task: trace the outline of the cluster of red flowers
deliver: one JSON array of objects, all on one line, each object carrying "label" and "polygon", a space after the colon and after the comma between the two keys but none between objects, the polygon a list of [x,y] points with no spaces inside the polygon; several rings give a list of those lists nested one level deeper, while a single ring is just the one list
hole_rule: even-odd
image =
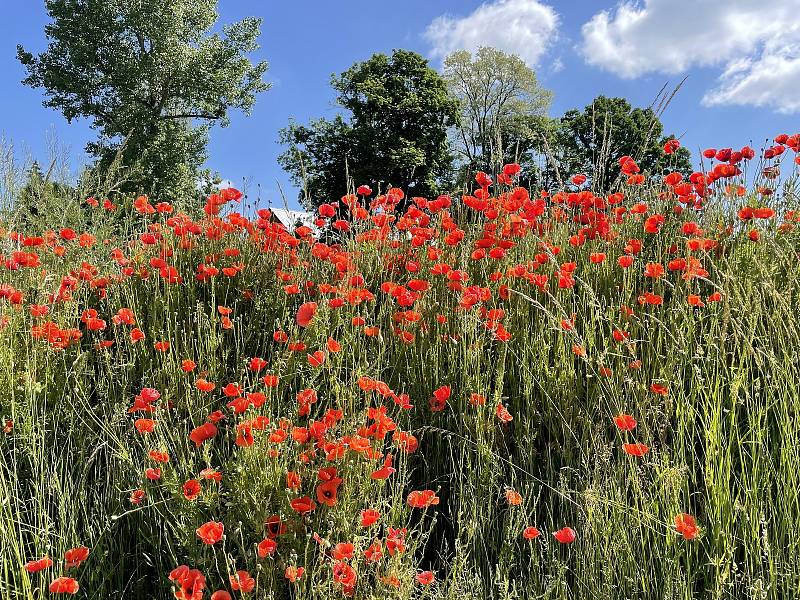
[{"label": "cluster of red flowers", "polygon": [[[50,592],[56,594],[60,593],[75,594],[79,591],[80,586],[77,580],[68,576],[60,576],[52,580],[48,588]],[[88,559],[90,551],[86,546],[81,546],[66,551],[64,557],[64,570],[67,571],[74,568],[80,567],[82,563]],[[50,569],[55,564],[50,557],[46,556],[39,559],[29,561],[24,566],[26,572],[33,574]]]},{"label": "cluster of red flowers", "polygon": [[[607,342],[626,360],[621,369],[644,373],[634,337],[642,330],[640,315],[664,306],[667,288],[689,290],[683,298],[694,311],[725,300],[713,281],[713,259],[740,224],[747,224],[749,241],[759,241],[757,221],[770,228],[779,214],[769,205],[780,157],[799,150],[800,136],[781,135],[766,152],[757,198],[738,210],[739,223],[706,232],[693,218],[716,193],[735,199],[744,195],[737,179],[756,154],[751,148],[704,151],[715,164],[709,172],[670,173],[658,181],[647,180],[632,156],[621,157],[618,164],[626,185],[610,194],[597,195],[585,187],[589,179],[580,173],[571,178],[572,189],[534,195],[516,184],[520,165],[508,164],[495,177],[478,172],[475,191],[459,200],[479,226],[473,236],[454,218],[454,198],[407,198],[395,187],[375,197],[369,187],[320,206],[316,226],[338,231],[344,242],[324,243],[309,226],[287,231],[265,208],[253,220],[234,212],[221,216],[227,205],[243,197],[231,187],[209,197],[199,221],[143,196],[134,201],[134,210],[153,221],[125,247],[111,248],[108,268],[82,259],[45,299],[32,298],[8,284],[0,285],[0,298],[15,307],[28,306],[31,336],[59,352],[86,343],[98,351],[145,342],[157,353],[172,355],[174,342],[156,337],[120,294],[118,306],[102,314],[124,282],[154,280],[169,290],[191,285],[211,287],[222,281],[236,281],[244,301],[255,298],[241,245],[273,261],[275,280],[288,308],[270,335],[270,357],[242,356],[244,375],[234,382],[205,364],[203,355],[179,357],[181,377],[204,399],[205,413],[187,422],[183,453],[206,465],[181,478],[174,457],[154,443],[165,420],[175,424],[181,403],[170,390],[143,387],[127,410],[147,461],[129,501],[141,506],[173,484],[189,504],[217,494],[230,474],[209,466],[210,447],[243,453],[255,446],[273,460],[283,456],[295,466],[281,474],[287,495],[282,513],[267,517],[254,554],[280,565],[285,579],[296,585],[306,570],[294,562],[286,539],[298,531],[312,534],[341,593],[352,596],[360,578],[354,557],[360,555],[368,565],[381,565],[384,557],[403,554],[412,537],[406,523],[393,522],[372,506],[362,506],[352,520],[370,532],[370,542],[329,542],[318,533],[327,511],[337,505],[343,489],[354,495],[364,473],[379,486],[396,476],[420,444],[413,431],[401,427],[409,413],[427,411],[432,419],[462,404],[475,411],[486,405],[489,390],[456,390],[444,373],[426,397],[415,398],[366,373],[350,373],[352,382],[364,395],[364,411],[347,415],[318,385],[344,348],[328,325],[336,321],[352,340],[391,337],[402,348],[430,338],[453,344],[460,339],[459,329],[448,326],[455,319],[468,321],[498,348],[514,342],[515,331],[508,317],[514,295],[539,299],[573,292],[592,270],[637,283],[630,304],[620,306]],[[94,236],[65,229],[38,236],[8,235],[18,248],[2,259],[8,272],[41,268],[43,251],[63,260],[95,246]],[[651,451],[632,414],[609,415],[622,441],[623,454],[642,459]],[[182,564],[169,574],[176,599],[200,600],[208,585],[202,571]],[[595,360],[572,315],[557,315],[554,325],[579,361]],[[231,530],[222,513],[196,527],[196,542],[218,548]],[[406,505],[421,519],[442,502],[436,489],[406,490]],[[237,323],[247,316],[220,304],[210,311],[222,335],[235,335]],[[237,570],[224,585],[234,592],[251,592],[259,581],[246,570]],[[497,429],[513,427],[514,416],[498,395],[490,405]],[[68,311],[57,310],[77,297],[106,301],[80,310],[78,323],[69,323]],[[692,516],[682,513],[674,518],[675,530],[689,541],[701,531]],[[381,269],[363,272],[359,247],[375,247]],[[651,206],[636,197],[637,185],[659,185],[658,205]],[[51,593],[77,593],[78,582],[64,575],[51,582]],[[643,393],[665,398],[671,391],[662,379],[644,381]],[[65,569],[75,568],[88,558],[88,548],[74,548],[65,555]],[[580,537],[570,526],[552,531],[555,541],[570,545]],[[304,378],[305,385],[286,391],[287,364]],[[24,565],[29,574],[51,568],[54,563],[47,556]],[[777,231],[786,233],[800,223],[800,216],[788,211]],[[556,244],[550,233],[560,224],[571,229],[566,244]],[[264,408],[288,397],[294,400],[280,405],[286,416],[266,416]],[[666,265],[653,259],[649,247],[668,245]],[[525,503],[520,493],[508,487],[504,496],[511,507]],[[527,237],[535,240],[535,252],[525,256],[516,250]],[[524,540],[536,540],[542,532],[532,524],[521,531]],[[414,581],[429,586],[437,579],[432,571],[422,571]],[[378,578],[388,586],[400,583],[389,567]],[[612,366],[593,363],[601,377],[614,377]],[[321,282],[302,276],[311,271],[330,274]],[[390,306],[390,318],[382,320],[376,305]],[[681,145],[672,139],[663,148],[670,155]],[[224,588],[210,596],[218,600],[232,597]],[[623,224],[634,236],[621,236]],[[182,256],[196,258],[189,268]],[[103,210],[117,209],[105,200]]]}]

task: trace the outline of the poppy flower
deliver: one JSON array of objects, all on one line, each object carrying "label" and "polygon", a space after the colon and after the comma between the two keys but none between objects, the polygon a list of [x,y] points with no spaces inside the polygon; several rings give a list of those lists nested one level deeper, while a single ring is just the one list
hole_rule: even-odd
[{"label": "poppy flower", "polygon": [[170,460],[169,455],[165,452],[157,450],[152,450],[148,453],[148,457],[156,462],[163,463],[168,463]]},{"label": "poppy flower", "polygon": [[274,539],[270,538],[266,538],[260,542],[257,547],[257,551],[260,558],[264,558],[273,554],[277,549],[278,544]]},{"label": "poppy flower", "polygon": [[223,590],[218,590],[213,592],[211,596],[211,600],[232,600],[232,596],[227,591]]},{"label": "poppy flower", "polygon": [[247,593],[252,592],[255,587],[256,582],[254,578],[250,576],[249,572],[245,570],[238,570],[235,575],[230,576],[229,579],[233,590]]},{"label": "poppy flower", "polygon": [[221,482],[222,478],[222,473],[217,470],[213,468],[205,468],[199,472],[199,476],[201,479],[214,481]]},{"label": "poppy flower", "polygon": [[685,539],[690,540],[695,539],[699,531],[699,529],[694,518],[690,515],[685,513],[681,513],[675,516],[674,521],[677,532],[681,534]]},{"label": "poppy flower", "polygon": [[[302,497],[293,499],[290,503],[291,508],[297,512],[301,514],[307,514],[311,512],[316,509],[316,504],[311,498],[307,496]],[[335,492],[333,496],[335,499]]]},{"label": "poppy flower", "polygon": [[316,497],[319,502],[328,506],[334,506],[337,501],[338,489],[343,480],[335,477],[318,485],[316,489]]},{"label": "poppy flower", "polygon": [[625,443],[622,447],[625,453],[629,455],[637,457],[641,457],[648,453],[650,449],[648,445],[641,443]]},{"label": "poppy flower", "polygon": [[302,567],[288,566],[285,571],[284,575],[286,579],[293,583],[295,583],[301,578],[304,573],[305,569]]},{"label": "poppy flower", "polygon": [[268,374],[261,379],[265,386],[273,388],[278,386],[279,382],[279,377],[273,374]]},{"label": "poppy flower", "polygon": [[367,563],[373,563],[378,561],[382,558],[383,554],[382,546],[380,541],[375,541],[367,547],[363,553]]},{"label": "poppy flower", "polygon": [[249,370],[256,372],[260,371],[266,367],[268,363],[264,358],[254,357],[249,360],[248,365]]},{"label": "poppy flower", "polygon": [[216,436],[218,429],[213,423],[207,422],[192,430],[189,436],[190,440],[195,443],[195,446],[198,447],[208,440]]},{"label": "poppy flower", "polygon": [[371,473],[371,478],[374,480],[385,480],[389,478],[396,470],[392,466],[392,455],[388,453],[384,461],[383,467]]},{"label": "poppy flower", "polygon": [[370,509],[361,510],[360,521],[362,527],[367,528],[371,526],[377,522],[380,518],[380,514],[377,510]]},{"label": "poppy flower", "polygon": [[169,579],[177,584],[182,589],[175,591],[175,596],[177,600],[201,600],[206,582],[205,578],[201,572],[197,569],[191,569],[185,565],[180,565],[174,569],[169,575]]},{"label": "poppy flower", "polygon": [[65,553],[65,568],[67,569],[79,567],[88,558],[90,551],[88,547],[82,546],[67,550]]},{"label": "poppy flower", "polygon": [[437,412],[443,411],[446,405],[447,400],[450,398],[451,392],[450,386],[441,386],[433,392],[433,397],[430,401],[430,407],[432,411]]},{"label": "poppy flower", "polygon": [[496,415],[499,420],[504,423],[507,423],[513,420],[513,416],[511,414],[506,408],[506,407],[499,403],[496,409]]},{"label": "poppy flower", "polygon": [[472,393],[469,398],[470,405],[475,406],[484,406],[486,402],[486,398],[483,394]]},{"label": "poppy flower", "polygon": [[553,533],[553,535],[558,542],[564,544],[569,544],[575,541],[576,537],[576,533],[573,529],[568,527],[565,527]]},{"label": "poppy flower", "polygon": [[149,419],[141,418],[136,420],[134,424],[136,429],[140,433],[152,433],[154,430],[156,425],[156,421]]},{"label": "poppy flower", "polygon": [[587,179],[586,175],[581,174],[577,174],[572,177],[571,180],[574,185],[579,186],[583,185],[586,181]]},{"label": "poppy flower", "polygon": [[196,381],[195,385],[197,388],[199,390],[207,393],[212,391],[216,388],[215,384],[206,380],[201,378]]},{"label": "poppy flower", "polygon": [[220,522],[209,521],[197,528],[196,533],[203,543],[210,545],[216,544],[222,539],[224,532],[224,524]]},{"label": "poppy flower", "polygon": [[423,585],[429,585],[433,583],[435,579],[434,574],[430,571],[424,571],[417,574],[415,578],[417,582]]},{"label": "poppy flower", "polygon": [[508,503],[513,506],[517,506],[523,503],[523,498],[521,494],[515,490],[508,487],[505,491],[505,497]]},{"label": "poppy flower", "polygon": [[668,387],[662,384],[656,383],[652,383],[649,389],[655,394],[663,396],[667,396],[669,391]]},{"label": "poppy flower", "polygon": [[424,490],[422,491],[414,491],[410,492],[407,498],[407,504],[411,507],[420,509],[435,505],[438,505],[440,500],[432,490]]},{"label": "poppy flower", "polygon": [[43,570],[48,568],[53,565],[53,560],[46,556],[40,559],[27,562],[24,566],[25,570],[29,573],[35,573]]},{"label": "poppy flower", "polygon": [[614,417],[614,422],[617,428],[622,431],[631,431],[636,428],[637,424],[636,420],[633,416],[626,414],[621,414]]},{"label": "poppy flower", "polygon": [[184,497],[188,500],[192,501],[196,499],[201,494],[202,488],[197,480],[191,479],[184,483],[182,490]]},{"label": "poppy flower", "polygon": [[347,560],[353,557],[354,551],[354,544],[347,542],[343,542],[335,545],[331,550],[331,555],[334,560]]},{"label": "poppy flower", "polygon": [[301,327],[307,327],[311,324],[318,307],[317,303],[313,302],[308,302],[301,305],[298,309],[296,315],[296,322]]},{"label": "poppy flower", "polygon": [[523,530],[522,534],[523,538],[527,540],[531,540],[535,539],[541,535],[541,532],[536,527],[532,526],[528,526]]},{"label": "poppy flower", "polygon": [[75,594],[79,591],[80,587],[77,581],[70,577],[60,577],[51,582],[48,589],[52,593],[58,593]]},{"label": "poppy flower", "polygon": [[301,478],[299,474],[290,470],[287,474],[287,488],[292,490],[300,488],[301,484]]},{"label": "poppy flower", "polygon": [[307,355],[307,359],[310,366],[314,367],[318,367],[325,363],[326,355],[322,350],[318,350],[313,353]]}]

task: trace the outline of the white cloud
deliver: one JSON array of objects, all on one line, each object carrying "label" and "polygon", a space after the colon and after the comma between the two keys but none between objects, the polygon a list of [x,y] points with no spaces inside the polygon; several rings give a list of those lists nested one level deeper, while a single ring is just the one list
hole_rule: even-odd
[{"label": "white cloud", "polygon": [[601,11],[582,26],[583,44],[581,50],[585,61],[629,80],[650,73],[678,74],[694,67],[714,67],[723,69],[717,87],[706,94],[702,102],[707,105],[742,104],[771,107],[783,112],[800,111],[796,91],[800,86],[800,0],[645,0],[641,2],[622,1],[615,9]]},{"label": "white cloud", "polygon": [[707,92],[702,101],[705,106],[726,105],[746,105],[775,108],[778,112],[789,114],[800,112],[800,45],[789,44],[782,48],[772,49],[768,47],[756,58],[746,58],[731,62],[720,78],[718,87]]},{"label": "white cloud", "polygon": [[536,0],[497,0],[482,5],[465,17],[455,17],[448,15],[443,15],[433,20],[427,28],[424,35],[432,47],[431,54],[438,59],[458,50],[474,51],[483,46],[493,47],[519,56],[531,66],[536,65],[556,37],[560,17],[551,7]]}]

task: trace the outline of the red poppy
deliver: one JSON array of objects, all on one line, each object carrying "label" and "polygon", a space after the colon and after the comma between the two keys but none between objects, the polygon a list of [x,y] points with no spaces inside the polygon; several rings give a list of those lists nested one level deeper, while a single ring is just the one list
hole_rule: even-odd
[{"label": "red poppy", "polygon": [[197,380],[195,384],[198,390],[202,391],[207,393],[212,391],[216,388],[215,384],[206,380],[201,378]]},{"label": "red poppy", "polygon": [[695,519],[690,515],[685,513],[681,513],[675,516],[674,521],[676,529],[686,540],[694,540],[699,532],[699,528],[696,523]]},{"label": "red poppy", "polygon": [[437,412],[443,411],[446,405],[447,400],[450,398],[451,392],[450,386],[441,386],[433,392],[433,397],[430,401],[430,407],[432,411]]},{"label": "red poppy", "polygon": [[189,437],[191,441],[195,443],[196,447],[199,447],[204,442],[215,437],[218,431],[217,427],[213,423],[207,422],[192,430]]},{"label": "red poppy", "polygon": [[199,472],[200,478],[213,481],[220,482],[222,479],[222,474],[217,470],[213,468],[205,468]]},{"label": "red poppy", "polygon": [[669,391],[667,386],[657,383],[653,383],[650,388],[653,393],[663,396],[667,396]]},{"label": "red poppy", "polygon": [[337,501],[338,488],[342,482],[342,479],[335,477],[318,485],[316,489],[316,497],[319,502],[328,506],[334,506]]},{"label": "red poppy", "polygon": [[58,593],[75,594],[79,591],[80,587],[78,583],[75,579],[68,577],[60,577],[51,582],[48,589],[52,593]]},{"label": "red poppy", "polygon": [[202,490],[200,483],[197,480],[191,479],[184,483],[182,490],[184,497],[188,500],[192,501],[196,499],[200,494]]},{"label": "red poppy", "polygon": [[224,524],[220,522],[209,521],[197,528],[196,533],[203,543],[210,545],[216,544],[222,539],[224,532]]},{"label": "red poppy", "polygon": [[311,498],[307,496],[302,497],[293,499],[290,503],[291,508],[297,512],[301,514],[307,514],[311,512],[316,509],[316,504]]},{"label": "red poppy", "polygon": [[625,443],[622,447],[625,453],[637,457],[641,457],[648,453],[650,449],[648,445],[641,443]]},{"label": "red poppy", "polygon": [[79,567],[88,558],[90,551],[88,547],[82,546],[65,551],[65,567],[66,569]]},{"label": "red poppy", "polygon": [[308,302],[301,305],[298,309],[296,315],[296,322],[301,327],[307,327],[311,324],[318,307],[317,303],[313,302]]},{"label": "red poppy", "polygon": [[392,466],[392,455],[388,453],[384,461],[383,467],[371,473],[371,478],[374,480],[385,480],[389,478],[396,470]]},{"label": "red poppy", "polygon": [[258,544],[257,550],[259,557],[264,558],[273,554],[277,549],[278,544],[274,539],[270,538],[266,538]]},{"label": "red poppy", "polygon": [[410,492],[407,498],[407,502],[410,507],[420,509],[439,504],[440,500],[433,490],[424,490],[422,491],[414,491]]},{"label": "red poppy", "polygon": [[138,432],[143,433],[152,433],[154,430],[156,425],[156,421],[149,419],[142,418],[136,420],[134,424]]},{"label": "red poppy", "polygon": [[361,511],[361,515],[360,522],[362,527],[366,528],[371,526],[379,520],[381,515],[378,511],[371,509],[366,509]]},{"label": "red poppy", "polygon": [[515,506],[522,504],[523,498],[521,494],[515,490],[507,487],[504,494],[507,501],[510,505]]},{"label": "red poppy", "polygon": [[322,350],[318,350],[313,353],[307,355],[307,359],[310,366],[314,367],[318,367],[325,363],[326,355]]},{"label": "red poppy", "polygon": [[575,541],[576,537],[576,533],[573,529],[568,527],[565,527],[553,533],[553,535],[558,542],[564,544],[569,544]]},{"label": "red poppy", "polygon": [[53,560],[46,556],[40,559],[27,562],[24,566],[25,570],[29,573],[35,573],[43,570],[48,568],[53,565]]},{"label": "red poppy", "polygon": [[305,571],[303,567],[288,566],[285,571],[284,575],[286,579],[293,583],[297,582],[302,576]]},{"label": "red poppy", "polygon": [[507,423],[513,420],[513,417],[509,411],[499,402],[496,409],[496,415],[499,420],[504,423]]},{"label": "red poppy", "polygon": [[430,571],[424,571],[417,574],[415,578],[417,582],[423,585],[429,585],[433,583],[435,579],[434,574]]},{"label": "red poppy", "polygon": [[245,570],[238,570],[236,574],[229,577],[232,589],[235,591],[239,591],[247,593],[252,592],[255,587],[256,582],[254,578],[250,576],[249,572]]},{"label": "red poppy", "polygon": [[617,428],[622,431],[631,431],[636,428],[637,424],[636,420],[633,416],[626,414],[621,414],[614,417],[614,422]]},{"label": "red poppy", "polygon": [[290,470],[287,474],[287,489],[299,489],[301,485],[301,478],[299,474]]},{"label": "red poppy", "polygon": [[526,540],[532,540],[538,538],[541,534],[537,527],[532,526],[528,526],[523,530],[522,535]]}]

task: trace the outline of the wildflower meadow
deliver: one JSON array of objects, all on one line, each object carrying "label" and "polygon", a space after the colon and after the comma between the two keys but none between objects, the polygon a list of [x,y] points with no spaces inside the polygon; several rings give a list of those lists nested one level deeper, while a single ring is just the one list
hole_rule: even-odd
[{"label": "wildflower meadow", "polygon": [[551,195],[515,185],[520,166],[508,163],[495,179],[479,172],[470,195],[408,198],[397,188],[378,195],[366,186],[318,209],[315,225],[337,233],[323,242],[308,226],[290,232],[265,209],[245,218],[238,189],[221,189],[190,214],[142,196],[126,204],[88,197],[65,207],[82,228],[3,229],[2,339],[0,523],[3,599],[35,598],[64,593],[93,598],[434,598],[788,598],[800,587],[800,490],[797,370],[798,221],[794,208],[800,137],[781,134],[766,151],[707,149],[704,171],[653,178],[639,172],[635,157],[619,157],[618,191],[600,197],[587,190],[580,174]]},{"label": "wildflower meadow", "polygon": [[[560,16],[584,3],[490,0],[450,17],[431,4],[350,8],[298,3],[291,20],[278,17],[286,6],[210,0],[48,0],[0,9],[0,76],[11,81],[0,103],[7,127],[25,126],[32,93],[64,117],[63,131],[90,133],[82,164],[62,175],[57,162],[19,161],[19,149],[0,134],[0,600],[90,599],[95,600],[790,600],[800,598],[800,136],[778,120],[799,109],[786,65],[797,54],[789,0],[751,12],[745,1],[690,3],[720,6],[703,19],[663,1],[629,2],[582,20],[587,51],[581,64],[557,29],[582,22]],[[648,71],[649,19],[665,23],[654,72],[727,66],[695,122],[704,128],[728,101],[727,129],[696,144],[689,134],[668,134],[666,113],[695,82],[664,86],[649,107],[634,98],[598,96],[581,110],[542,86],[562,82],[575,97],[600,79],[584,75],[599,65],[630,80]],[[272,154],[261,180],[228,181],[211,168],[220,160],[247,163],[265,146]],[[353,66],[329,79],[335,113],[312,117],[329,99],[313,89],[318,66],[354,60]],[[780,100],[773,129],[730,142]],[[431,23],[419,39],[401,34],[425,14]],[[5,68],[8,23],[22,40]],[[383,50],[391,36],[430,51]],[[253,125],[262,93],[261,115],[282,118],[274,129]],[[227,145],[209,146],[212,131],[231,125]],[[778,17],[754,39],[760,12]],[[776,73],[785,78],[775,93],[762,93]],[[36,36],[16,24],[33,13]],[[687,55],[695,41],[716,57]],[[350,9],[357,37],[338,19]],[[280,98],[307,123],[281,113]],[[277,165],[287,175],[262,188]],[[2,108],[18,94],[19,115]],[[268,12],[263,22],[235,11]],[[259,39],[276,39],[262,56]],[[485,37],[503,48],[474,46]],[[543,67],[542,52],[560,53]],[[754,68],[760,93],[751,98]]]}]

